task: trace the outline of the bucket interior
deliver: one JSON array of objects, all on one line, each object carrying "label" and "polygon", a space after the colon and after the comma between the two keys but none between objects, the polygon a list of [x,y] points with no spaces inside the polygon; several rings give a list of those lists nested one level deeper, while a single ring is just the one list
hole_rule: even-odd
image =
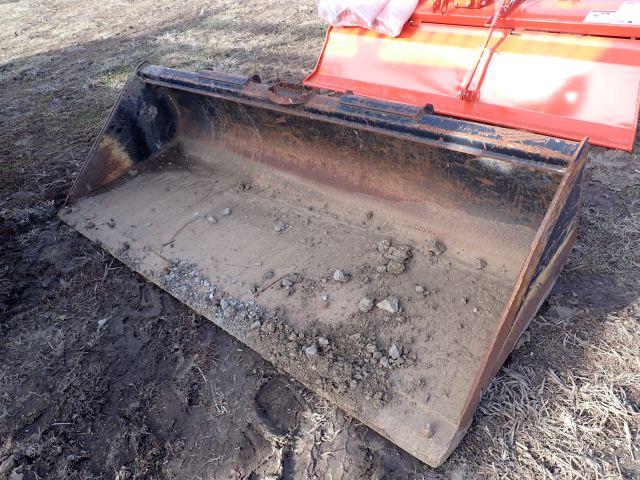
[{"label": "bucket interior", "polygon": [[[439,464],[460,439],[460,419],[485,355],[544,216],[563,176],[562,168],[500,155],[471,153],[418,140],[407,135],[356,128],[344,120],[328,122],[321,119],[166,87],[130,83],[79,179],[62,218],[107,250],[324,396],[428,463]],[[383,301],[391,296],[398,298],[398,312],[389,312]],[[119,172],[104,182],[106,163]],[[365,297],[374,301],[371,311],[360,301]],[[142,131],[143,145],[130,140]],[[91,182],[103,186],[89,193]]]}]

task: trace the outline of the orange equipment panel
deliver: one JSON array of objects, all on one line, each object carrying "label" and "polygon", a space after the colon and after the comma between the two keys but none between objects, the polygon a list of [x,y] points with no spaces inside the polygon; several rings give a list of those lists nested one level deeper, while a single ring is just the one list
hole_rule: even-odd
[{"label": "orange equipment panel", "polygon": [[[588,136],[591,143],[618,149],[631,150],[636,130],[640,89],[640,41],[623,36],[623,31],[640,33],[640,26],[588,24],[587,29],[613,28],[609,36],[559,33],[562,29],[569,33],[582,15],[590,15],[587,7],[567,8],[564,17],[558,13],[553,20],[551,4],[582,5],[582,2],[548,1],[517,4],[497,23],[488,40],[490,30],[486,24],[495,10],[492,4],[479,8],[448,7],[445,14],[435,12],[431,0],[421,4],[399,38],[390,38],[356,27],[329,29],[322,53],[315,69],[305,81],[306,85],[413,105],[431,105],[437,113],[577,140]],[[555,31],[541,31],[517,27],[524,13],[529,12],[529,21],[555,23]],[[470,25],[448,24],[457,15]],[[605,3],[619,6],[623,2],[584,2],[586,6]]]}]

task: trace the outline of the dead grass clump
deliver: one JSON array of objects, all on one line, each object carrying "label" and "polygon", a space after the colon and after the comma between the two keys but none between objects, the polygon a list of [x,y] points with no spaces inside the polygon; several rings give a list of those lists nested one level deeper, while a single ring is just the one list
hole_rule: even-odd
[{"label": "dead grass clump", "polygon": [[[517,355],[509,368],[504,368],[490,387],[481,405],[477,419],[482,455],[478,470],[492,478],[617,478],[636,475],[640,471],[638,443],[640,428],[640,357],[640,340],[637,323],[628,309],[602,318],[601,333],[597,338],[578,332],[557,335],[559,363],[545,368],[528,361],[525,356]],[[554,329],[553,322],[538,318],[538,327]],[[477,455],[475,447],[466,447]]]}]

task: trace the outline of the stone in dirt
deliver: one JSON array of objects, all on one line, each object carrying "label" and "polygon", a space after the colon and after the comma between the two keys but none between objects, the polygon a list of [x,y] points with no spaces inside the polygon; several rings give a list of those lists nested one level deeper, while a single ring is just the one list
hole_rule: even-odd
[{"label": "stone in dirt", "polygon": [[347,274],[341,270],[337,269],[333,274],[333,278],[335,281],[343,283],[348,281],[350,277],[351,276]]},{"label": "stone in dirt", "polygon": [[359,310],[365,313],[371,311],[374,305],[374,299],[373,299],[369,297],[364,297],[359,301],[358,306]]},{"label": "stone in dirt", "polygon": [[383,300],[376,305],[380,309],[386,311],[393,314],[399,312],[399,301],[397,297],[393,296],[389,296]]},{"label": "stone in dirt", "polygon": [[406,264],[410,261],[412,253],[412,248],[408,245],[392,245],[390,240],[386,240],[381,242],[377,242],[376,245],[377,250],[382,253],[383,261],[383,265],[376,267],[377,272],[381,274],[386,273],[390,273],[398,276],[406,270]]},{"label": "stone in dirt", "polygon": [[391,244],[390,240],[389,239],[385,239],[378,242],[376,242],[376,249],[380,252],[385,252],[390,248]]},{"label": "stone in dirt", "polygon": [[222,211],[222,215],[224,216],[228,216],[231,215],[232,211],[231,208],[226,208]]},{"label": "stone in dirt", "polygon": [[479,270],[486,268],[487,264],[487,263],[485,260],[478,258],[476,260],[476,268]]},{"label": "stone in dirt", "polygon": [[411,247],[407,245],[396,245],[389,248],[386,254],[388,258],[395,260],[399,262],[403,262],[409,259],[411,255]]},{"label": "stone in dirt", "polygon": [[252,323],[250,327],[252,331],[253,330],[261,327],[261,325],[260,321],[256,321]]},{"label": "stone in dirt", "polygon": [[382,357],[379,362],[381,366],[385,368],[389,368],[390,367],[390,363],[388,358],[386,357]]},{"label": "stone in dirt", "polygon": [[392,344],[388,351],[389,352],[389,356],[394,360],[395,360],[399,359],[402,353],[400,347],[398,347],[395,343],[393,344]]},{"label": "stone in dirt", "polygon": [[446,252],[447,249],[445,245],[440,241],[436,239],[433,239],[428,241],[428,251],[433,255],[441,255]]},{"label": "stone in dirt", "polygon": [[391,274],[398,275],[404,272],[405,271],[405,267],[404,263],[397,261],[391,261],[386,267],[386,271]]},{"label": "stone in dirt", "polygon": [[316,344],[308,346],[304,349],[304,353],[308,356],[310,356],[317,355],[318,351]]},{"label": "stone in dirt", "polygon": [[217,220],[215,216],[210,215],[206,217],[206,219],[207,221],[212,224],[216,224],[217,222]]},{"label": "stone in dirt", "polygon": [[276,224],[274,228],[276,233],[281,233],[286,230],[289,226],[285,223],[280,222]]},{"label": "stone in dirt", "polygon": [[268,270],[263,274],[263,278],[266,279],[270,279],[274,277],[275,275],[275,274],[272,270]]},{"label": "stone in dirt", "polygon": [[318,337],[318,345],[322,347],[326,347],[329,345],[329,341],[327,338],[323,337]]}]

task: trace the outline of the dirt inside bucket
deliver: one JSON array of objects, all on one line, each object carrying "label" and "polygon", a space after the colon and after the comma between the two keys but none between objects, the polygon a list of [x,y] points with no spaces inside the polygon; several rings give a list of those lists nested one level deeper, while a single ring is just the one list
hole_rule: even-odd
[{"label": "dirt inside bucket", "polygon": [[[63,219],[133,268],[259,352],[262,356],[423,460],[436,464],[461,438],[459,418],[513,285],[515,272],[470,254],[445,238],[429,237],[427,228],[410,215],[401,216],[389,205],[351,194],[347,203],[338,191],[292,179],[256,163],[241,163],[234,155],[186,156],[176,147],[145,168],[136,169],[109,190],[81,199],[63,211]],[[534,233],[530,228],[495,224],[489,225],[484,228],[503,228],[511,239],[515,228],[522,243]],[[451,231],[464,232],[464,224]]]}]

